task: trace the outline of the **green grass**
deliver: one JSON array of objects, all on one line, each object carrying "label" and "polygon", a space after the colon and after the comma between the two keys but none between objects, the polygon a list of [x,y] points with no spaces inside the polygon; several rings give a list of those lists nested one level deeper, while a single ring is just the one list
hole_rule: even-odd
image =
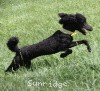
[{"label": "green grass", "polygon": [[[100,0],[0,0],[0,78],[0,91],[100,91],[100,59],[99,61],[100,53],[100,29],[99,31],[100,25]],[[28,72],[26,69],[21,69],[14,73],[7,73],[5,74],[4,70],[6,69],[11,62],[12,59],[14,55],[7,47],[6,44],[7,40],[12,36],[18,36],[20,41],[19,46],[21,47],[25,45],[36,43],[46,38],[52,34],[57,30],[63,28],[58,23],[59,18],[57,14],[60,12],[73,13],[79,12],[78,13],[84,14],[87,18],[88,23],[93,26],[94,31],[93,32],[89,32],[88,31],[87,36],[83,36],[82,34],[78,32],[78,34],[73,38],[76,40],[87,39],[90,43],[92,48],[92,52],[90,53],[89,53],[84,45],[81,45],[73,48],[73,54],[72,54],[67,57],[63,59],[59,58],[60,53],[55,54],[47,56],[38,57],[38,58],[32,60],[32,63],[33,71],[29,70]],[[28,81],[32,79],[32,82],[42,82],[40,83],[46,82],[47,84],[43,86],[28,86]],[[56,84],[56,80],[58,84],[58,85],[54,87],[50,87],[50,82],[52,85]],[[62,85],[65,81],[67,85],[67,86]]]}]

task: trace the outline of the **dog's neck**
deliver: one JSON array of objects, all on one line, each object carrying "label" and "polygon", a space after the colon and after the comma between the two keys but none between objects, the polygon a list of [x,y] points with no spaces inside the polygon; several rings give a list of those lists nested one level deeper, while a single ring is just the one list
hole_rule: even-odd
[{"label": "dog's neck", "polygon": [[59,29],[64,33],[67,34],[71,34],[69,35],[73,36],[77,34],[76,32],[72,32],[67,30],[63,28]]},{"label": "dog's neck", "polygon": [[74,33],[63,28],[59,29],[66,34],[71,34]]}]

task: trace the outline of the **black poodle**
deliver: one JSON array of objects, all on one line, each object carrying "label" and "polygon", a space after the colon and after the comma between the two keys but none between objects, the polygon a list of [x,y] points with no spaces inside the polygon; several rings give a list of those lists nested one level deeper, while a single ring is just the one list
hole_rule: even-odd
[{"label": "black poodle", "polygon": [[78,13],[74,14],[58,13],[60,14],[58,14],[61,19],[60,18],[59,23],[63,25],[63,28],[69,31],[74,32],[76,30],[77,30],[83,34],[84,35],[86,35],[86,33],[85,29],[91,31],[93,30],[91,26],[87,24],[86,18],[81,14]]},{"label": "black poodle", "polygon": [[69,34],[66,34],[62,32],[59,30],[57,30],[54,34],[49,37],[50,38],[45,39],[42,41],[36,44],[30,45],[20,48],[18,47],[18,43],[19,41],[17,37],[14,37],[10,38],[7,44],[8,47],[11,51],[16,53],[15,57],[13,58],[12,62],[8,68],[7,68],[6,72],[9,71],[14,71],[12,70],[16,71],[20,66],[23,66],[27,68],[30,68],[31,64],[31,60],[37,57],[44,55],[48,55],[60,52],[64,52],[65,53],[61,53],[60,57],[62,57],[63,58],[72,53],[72,50],[69,48],[71,48],[78,45],[83,44],[87,46],[87,49],[90,53],[91,51],[91,49],[89,45],[87,40],[75,41],[73,41],[73,37]]}]

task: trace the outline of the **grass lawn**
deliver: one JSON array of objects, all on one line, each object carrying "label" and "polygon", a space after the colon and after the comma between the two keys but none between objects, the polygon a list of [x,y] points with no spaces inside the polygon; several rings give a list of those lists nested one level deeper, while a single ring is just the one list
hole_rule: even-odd
[{"label": "grass lawn", "polygon": [[[99,60],[100,54],[100,34],[99,36],[100,30],[100,0],[0,0],[0,91],[100,91],[100,58]],[[87,51],[86,46],[82,45],[72,48],[73,50],[73,54],[72,54],[67,57],[63,59],[59,57],[60,53],[55,54],[47,56],[42,56],[32,60],[32,63],[33,71],[24,69],[24,68],[20,69],[14,73],[6,73],[4,72],[11,62],[13,57],[14,57],[14,53],[13,53],[9,50],[8,49],[6,45],[7,41],[10,37],[15,36],[19,37],[20,42],[19,45],[21,47],[25,45],[36,43],[46,38],[52,34],[57,30],[59,29],[63,30],[61,26],[58,23],[59,18],[57,14],[61,12],[70,13],[80,13],[86,16],[87,18],[88,23],[92,26],[94,30],[92,32],[88,32],[86,37],[77,31],[77,35],[73,37],[76,40],[87,39],[89,42],[92,48],[92,52],[90,53]]]}]

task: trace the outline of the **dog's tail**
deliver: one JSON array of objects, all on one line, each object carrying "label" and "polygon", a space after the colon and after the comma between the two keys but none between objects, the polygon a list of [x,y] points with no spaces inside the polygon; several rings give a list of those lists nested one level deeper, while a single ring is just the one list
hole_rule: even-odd
[{"label": "dog's tail", "polygon": [[18,52],[19,50],[18,45],[19,39],[16,37],[12,37],[8,40],[7,45],[7,47],[13,52]]}]

